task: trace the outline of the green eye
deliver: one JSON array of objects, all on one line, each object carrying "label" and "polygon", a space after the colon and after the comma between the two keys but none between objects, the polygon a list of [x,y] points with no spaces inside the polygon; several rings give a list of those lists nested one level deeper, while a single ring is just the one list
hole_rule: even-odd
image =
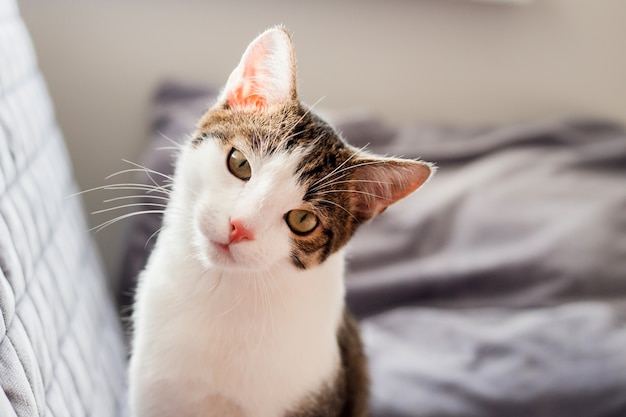
[{"label": "green eye", "polygon": [[244,181],[248,181],[251,177],[251,169],[248,161],[244,154],[240,151],[235,148],[233,148],[230,153],[227,160],[227,165],[230,172],[236,177]]},{"label": "green eye", "polygon": [[318,225],[319,221],[316,215],[311,212],[303,210],[291,210],[286,214],[285,219],[289,227],[293,233],[303,236],[313,232]]}]

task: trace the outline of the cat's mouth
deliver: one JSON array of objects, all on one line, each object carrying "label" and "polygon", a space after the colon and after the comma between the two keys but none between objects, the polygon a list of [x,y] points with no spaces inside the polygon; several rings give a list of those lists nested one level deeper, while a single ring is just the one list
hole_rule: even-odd
[{"label": "cat's mouth", "polygon": [[208,244],[205,248],[205,256],[208,262],[212,266],[233,271],[259,271],[267,268],[266,258],[260,256],[254,248],[250,246],[251,242],[224,243],[223,241],[215,240],[207,240]]},{"label": "cat's mouth", "polygon": [[211,245],[215,248],[221,259],[222,258],[228,260],[230,264],[231,263],[234,262],[233,254],[231,252],[231,244],[227,243],[222,243],[214,241],[211,241]]}]

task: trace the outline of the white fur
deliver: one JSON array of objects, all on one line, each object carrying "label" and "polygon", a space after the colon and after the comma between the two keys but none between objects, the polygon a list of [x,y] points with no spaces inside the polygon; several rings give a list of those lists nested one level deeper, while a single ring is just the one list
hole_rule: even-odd
[{"label": "white fur", "polygon": [[[332,254],[320,267],[304,271],[296,269],[289,260],[291,236],[283,217],[286,212],[301,206],[303,192],[293,176],[299,155],[277,155],[268,160],[254,159],[249,150],[241,149],[250,159],[252,178],[247,183],[235,178],[226,167],[226,154],[213,139],[207,139],[197,149],[185,148],[177,165],[175,186],[156,247],[140,280],[134,314],[135,326],[130,372],[131,406],[135,417],[208,416],[239,415],[253,417],[278,417],[319,388],[323,382],[332,382],[340,360],[335,336],[344,310],[343,253]],[[255,234],[254,241],[242,241],[231,248],[232,259],[225,256],[210,241],[226,241],[230,229],[228,217],[240,218]]]}]

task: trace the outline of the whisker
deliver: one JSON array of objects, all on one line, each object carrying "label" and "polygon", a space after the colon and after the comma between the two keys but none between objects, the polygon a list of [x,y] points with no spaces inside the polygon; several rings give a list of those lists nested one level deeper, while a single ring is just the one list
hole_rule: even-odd
[{"label": "whisker", "polygon": [[[326,183],[320,184],[321,179],[320,181],[316,181],[313,185],[314,186],[307,191],[309,195],[316,192],[320,190],[328,187],[330,183]],[[343,179],[349,176],[351,174],[347,173],[343,173],[345,174],[338,175],[330,181],[334,181]],[[328,177],[330,174],[326,176]]]},{"label": "whisker", "polygon": [[102,223],[99,225],[92,228],[88,229],[88,231],[95,231],[96,233],[113,224],[125,219],[135,216],[145,214],[163,214],[165,210],[144,210],[146,211],[141,211],[129,213],[119,216],[115,218]]},{"label": "whisker", "polygon": [[266,297],[267,301],[268,310],[270,318],[270,331],[272,335],[275,334],[274,320],[274,316],[271,302],[272,300],[270,292],[270,288],[268,286],[266,281],[265,281],[262,276],[261,281],[265,290]]},{"label": "whisker", "polygon": [[141,169],[147,173],[150,173],[158,175],[171,181],[174,181],[174,177],[155,170],[148,168],[144,166],[125,159],[122,159],[122,161]]},{"label": "whisker", "polygon": [[158,134],[165,139],[172,143],[175,147],[174,149],[182,149],[184,145],[170,138],[162,132],[161,131],[157,131]]},{"label": "whisker", "polygon": [[[224,274],[220,273],[217,280],[216,284],[209,289],[208,292],[212,292],[221,284],[223,275]],[[209,271],[210,270],[206,269],[201,276],[201,277]]]},{"label": "whisker", "polygon": [[[285,304],[285,298],[281,288],[280,282],[277,282],[277,278],[271,270],[267,270],[267,276],[268,278],[271,282],[274,288],[278,293],[282,302],[283,306],[287,305]],[[281,271],[284,271],[283,267],[279,264],[275,266]]]},{"label": "whisker", "polygon": [[267,308],[265,294],[263,288],[263,281],[258,276],[254,276],[255,283],[258,283],[261,302],[261,309],[263,321],[261,331],[257,345],[254,350],[257,351],[259,350],[265,335],[266,330],[267,326]]},{"label": "whisker", "polygon": [[161,146],[163,147],[158,147],[153,149],[160,150],[177,150],[181,149],[179,147],[167,146]]},{"label": "whisker", "polygon": [[344,165],[350,161],[358,155],[358,152],[363,152],[370,144],[366,144],[354,152],[343,162],[338,166],[334,168],[331,172],[319,180],[312,184],[312,187],[314,187],[320,183],[333,175],[338,174],[346,170],[351,168],[355,168],[362,165],[358,164],[354,166],[341,169]]},{"label": "whisker", "polygon": [[316,199],[316,201],[327,203],[334,205],[343,210],[348,214],[355,220],[358,221],[358,219],[354,216],[355,215],[343,206],[335,202],[329,200],[321,199]]},{"label": "whisker", "polygon": [[[161,187],[161,183],[160,185],[150,174],[152,174],[141,168],[129,168],[131,169],[127,169],[119,171],[109,175],[104,179],[108,180],[116,176],[121,175],[127,173],[138,172],[142,172],[146,174],[146,175],[156,187]],[[165,174],[161,174],[169,181],[168,184],[171,184],[172,180],[171,177],[165,175]]]},{"label": "whisker", "polygon": [[[355,179],[351,180],[343,180],[341,181],[337,180],[333,180],[325,184],[324,185],[323,187],[308,191],[311,193],[319,190],[323,190],[325,188],[338,184],[349,183],[347,184],[354,183],[368,183],[388,185],[393,185],[393,183],[374,180],[364,180]],[[336,179],[340,179],[344,177],[341,176]]]},{"label": "whisker", "polygon": [[170,194],[172,190],[168,190],[162,187],[157,187],[150,185],[146,184],[132,183],[120,183],[118,184],[109,184],[96,187],[92,188],[68,195],[66,198],[72,198],[86,193],[91,192],[102,190],[134,190],[152,192],[154,191],[163,193],[164,194]]},{"label": "whisker", "polygon": [[307,109],[303,114],[292,126],[285,134],[290,136],[288,136],[281,138],[285,141],[302,132],[296,132],[296,133],[292,135],[292,133],[295,128],[307,115],[311,113],[314,107],[322,101],[325,97],[325,96],[320,97],[317,101],[307,108]]},{"label": "whisker", "polygon": [[[155,186],[160,187],[162,186],[149,174],[154,174],[159,175],[169,181],[169,184],[163,185],[163,187],[172,187],[175,180],[173,176],[165,174],[161,172],[148,168],[144,166],[131,161],[125,159],[121,160],[136,167],[141,171],[145,172],[148,178],[153,182]],[[198,194],[194,189],[186,185],[187,189],[197,196]]]},{"label": "whisker", "polygon": [[105,177],[105,180],[108,180],[116,176],[127,173],[132,172],[144,172],[144,170],[139,168],[129,168],[131,169],[126,169],[118,171],[109,175]]},{"label": "whisker", "polygon": [[171,200],[167,197],[158,195],[146,194],[142,194],[144,195],[133,195],[117,197],[104,200],[103,199],[103,203],[110,203],[110,202],[122,200],[127,199],[138,199],[145,198],[158,199],[167,201]]},{"label": "whisker", "polygon": [[256,276],[252,276],[254,277],[250,278],[253,282],[254,286],[254,302],[253,319],[249,321],[251,321],[251,327],[255,325],[256,324],[257,308],[258,301],[257,286]]},{"label": "whisker", "polygon": [[313,184],[314,186],[325,179],[333,174],[338,174],[364,166],[379,164],[385,163],[385,161],[380,160],[368,161],[346,167],[339,169],[344,164],[349,161],[348,160],[352,158],[352,155],[351,158],[349,158],[345,161],[328,175],[322,179],[317,181]]},{"label": "whisker", "polygon": [[[120,171],[120,173],[129,172],[144,172],[150,181],[157,187],[161,187],[161,185],[158,181],[153,178],[151,174],[155,174],[160,176],[170,183],[173,183],[174,179],[170,176],[155,170],[150,169],[146,167],[128,160],[123,159],[121,160],[138,168],[131,169]],[[106,178],[108,179],[113,176],[118,174],[113,174]]]},{"label": "whisker", "polygon": [[[156,186],[161,187],[161,185],[156,182],[151,176],[150,173],[158,175],[171,182],[167,186],[171,187],[175,179],[174,177],[146,167],[128,160],[123,159],[123,161],[143,170],[150,179]],[[191,187],[187,186],[185,187],[195,195],[197,195],[196,191],[194,191]]]},{"label": "whisker", "polygon": [[99,210],[91,212],[92,216],[93,215],[99,214],[115,210],[127,208],[132,207],[141,207],[145,206],[158,207],[164,208],[168,207],[164,204],[156,203],[151,203],[148,202],[144,203],[138,203],[126,204],[114,207]]},{"label": "whisker", "polygon": [[359,167],[371,165],[382,164],[387,163],[383,160],[375,160],[371,161],[368,161],[364,162],[344,168],[335,173],[339,173],[344,172],[351,169],[355,169]]},{"label": "whisker", "polygon": [[[264,138],[259,135],[258,128],[255,123],[252,123],[255,133],[259,139],[260,143],[261,154],[267,154],[270,148],[270,138]],[[274,118],[271,114],[269,122],[269,131],[274,133],[271,139],[272,142],[275,141],[278,136],[278,130],[274,126]]]},{"label": "whisker", "polygon": [[144,249],[147,249],[147,247],[150,241],[158,234],[162,231],[163,227],[162,225],[161,227],[157,229],[154,233],[152,233],[150,237],[149,237],[144,245]]},{"label": "whisker", "polygon": [[369,196],[380,199],[389,200],[391,200],[389,198],[375,194],[363,191],[357,190],[327,190],[323,191],[320,191],[316,193],[318,194],[322,194],[343,193],[354,193],[361,194]]},{"label": "whisker", "polygon": [[318,180],[312,184],[311,190],[314,191],[317,187],[317,186],[328,178],[338,173],[339,168],[340,169],[352,159],[356,156],[356,152],[355,154],[350,155],[346,160],[336,167],[328,174],[319,180]]},{"label": "whisker", "polygon": [[299,130],[293,133],[289,134],[289,135],[282,138],[283,141],[286,141],[304,132],[304,128],[303,130]]},{"label": "whisker", "polygon": [[[148,184],[130,183],[121,183],[115,184],[106,185],[99,188],[106,190],[130,190],[134,189],[137,190],[143,190],[147,192],[147,193],[158,192],[169,195],[171,192],[168,185],[160,186],[156,186]],[[125,188],[127,187],[134,187],[132,188]]]},{"label": "whisker", "polygon": [[229,313],[235,309],[243,300],[246,297],[250,283],[250,280],[246,280],[247,282],[246,288],[241,296],[235,303],[235,304],[225,311],[216,315],[216,317],[220,317],[225,315]]}]

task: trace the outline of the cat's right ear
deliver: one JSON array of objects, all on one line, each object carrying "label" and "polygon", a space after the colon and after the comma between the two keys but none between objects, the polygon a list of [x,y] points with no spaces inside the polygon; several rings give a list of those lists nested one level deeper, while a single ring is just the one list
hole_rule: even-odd
[{"label": "cat's right ear", "polygon": [[297,100],[296,83],[296,67],[293,46],[289,35],[283,28],[277,27],[266,31],[255,39],[247,48],[239,64],[231,74],[219,99],[220,103],[229,108],[260,108],[293,100]]}]

